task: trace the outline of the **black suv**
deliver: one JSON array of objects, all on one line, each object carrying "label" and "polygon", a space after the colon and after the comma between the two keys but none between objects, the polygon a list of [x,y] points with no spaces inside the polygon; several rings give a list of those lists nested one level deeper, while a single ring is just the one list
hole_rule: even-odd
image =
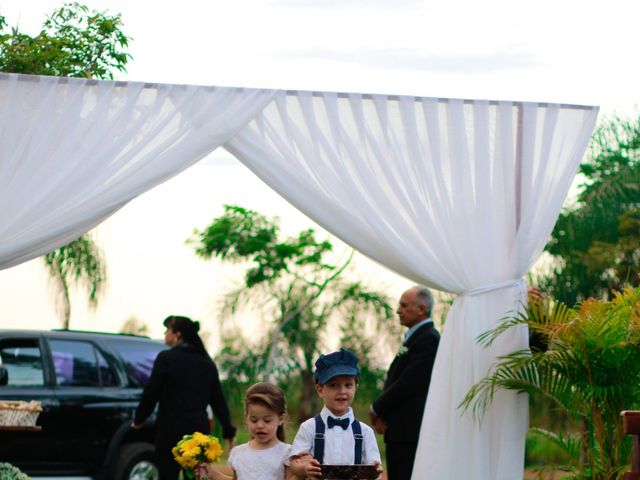
[{"label": "black suv", "polygon": [[0,461],[12,463],[29,475],[48,476],[87,475],[99,480],[158,479],[158,473],[153,461],[153,418],[141,429],[132,429],[130,425],[135,410],[157,354],[166,347],[160,342],[141,336],[67,331],[34,331],[0,330],[0,400],[38,400],[44,408],[37,421],[40,431],[0,431]]}]

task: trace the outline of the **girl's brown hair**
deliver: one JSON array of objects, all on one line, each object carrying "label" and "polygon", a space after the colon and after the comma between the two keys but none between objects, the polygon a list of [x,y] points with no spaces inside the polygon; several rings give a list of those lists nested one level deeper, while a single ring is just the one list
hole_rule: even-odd
[{"label": "girl's brown hair", "polygon": [[[246,392],[244,405],[245,415],[247,415],[249,405],[256,404],[260,404],[265,406],[279,415],[279,416],[286,415],[286,402],[284,394],[281,389],[274,385],[266,382],[253,384]],[[276,434],[278,439],[284,443],[285,439],[284,424],[278,426]]]}]

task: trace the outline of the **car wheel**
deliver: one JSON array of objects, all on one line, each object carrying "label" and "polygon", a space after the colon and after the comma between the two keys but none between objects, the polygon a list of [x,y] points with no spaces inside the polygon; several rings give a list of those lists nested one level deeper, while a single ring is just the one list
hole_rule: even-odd
[{"label": "car wheel", "polygon": [[113,480],[159,480],[159,475],[158,469],[155,463],[154,452],[154,447],[148,443],[138,442],[125,445],[120,451],[114,470]]}]

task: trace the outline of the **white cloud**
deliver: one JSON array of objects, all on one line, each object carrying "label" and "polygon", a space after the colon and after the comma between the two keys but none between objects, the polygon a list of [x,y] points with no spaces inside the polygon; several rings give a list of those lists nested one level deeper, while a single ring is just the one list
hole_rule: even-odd
[{"label": "white cloud", "polygon": [[441,73],[459,73],[463,74],[497,72],[508,70],[521,70],[539,66],[540,63],[532,52],[457,53],[446,55],[435,55],[408,48],[392,48],[388,49],[328,50],[314,50],[282,52],[279,56],[290,58],[330,60],[378,68],[390,68]]}]

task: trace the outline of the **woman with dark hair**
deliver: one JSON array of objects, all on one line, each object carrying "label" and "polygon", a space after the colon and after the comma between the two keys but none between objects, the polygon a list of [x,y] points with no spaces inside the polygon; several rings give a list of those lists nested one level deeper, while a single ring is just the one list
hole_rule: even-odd
[{"label": "woman with dark hair", "polygon": [[206,409],[209,404],[222,426],[222,436],[233,445],[236,429],[231,423],[229,410],[222,390],[216,365],[209,356],[199,335],[199,323],[182,316],[169,316],[163,322],[166,328],[165,335],[165,343],[173,348],[160,353],[155,360],[151,376],[144,390],[133,420],[133,427],[139,427],[150,416],[157,403],[159,405],[156,428],[155,451],[161,480],[177,480],[180,466],[173,458],[171,450],[183,436],[197,431],[208,434],[210,430]]}]

